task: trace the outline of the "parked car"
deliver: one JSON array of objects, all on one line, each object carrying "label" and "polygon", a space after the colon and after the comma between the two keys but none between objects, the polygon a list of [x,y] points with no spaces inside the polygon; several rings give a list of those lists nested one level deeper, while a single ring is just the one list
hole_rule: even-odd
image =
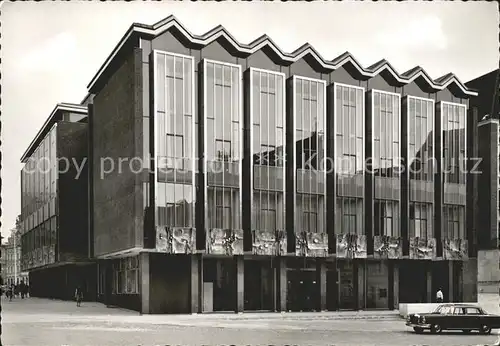
[{"label": "parked car", "polygon": [[444,330],[461,330],[465,333],[476,330],[483,334],[490,334],[492,330],[500,328],[500,316],[489,314],[480,307],[476,305],[470,304],[448,303],[450,304],[440,304],[432,313],[424,313],[408,314],[406,322],[406,326],[412,327],[416,333],[421,333],[425,330],[429,330],[433,333],[440,333]]}]

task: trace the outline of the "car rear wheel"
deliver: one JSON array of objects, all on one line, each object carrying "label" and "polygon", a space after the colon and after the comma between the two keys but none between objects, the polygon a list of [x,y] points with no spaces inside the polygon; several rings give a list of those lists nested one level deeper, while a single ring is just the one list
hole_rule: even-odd
[{"label": "car rear wheel", "polygon": [[431,326],[431,332],[434,334],[438,334],[442,332],[442,329],[440,325],[436,324]]},{"label": "car rear wheel", "polygon": [[487,335],[491,333],[492,329],[492,328],[486,325],[482,325],[480,329],[480,333],[483,334]]},{"label": "car rear wheel", "polygon": [[418,327],[414,327],[413,330],[414,328],[415,333],[419,334],[423,333],[423,329]]}]

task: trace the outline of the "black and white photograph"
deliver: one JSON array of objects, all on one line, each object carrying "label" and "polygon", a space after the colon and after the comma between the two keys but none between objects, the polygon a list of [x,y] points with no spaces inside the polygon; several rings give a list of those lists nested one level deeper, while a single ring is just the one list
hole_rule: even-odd
[{"label": "black and white photograph", "polygon": [[1,87],[0,163],[1,185],[0,241],[1,346],[315,345],[357,346],[500,346],[500,134],[499,3],[480,1],[345,1],[38,1],[0,1]]}]

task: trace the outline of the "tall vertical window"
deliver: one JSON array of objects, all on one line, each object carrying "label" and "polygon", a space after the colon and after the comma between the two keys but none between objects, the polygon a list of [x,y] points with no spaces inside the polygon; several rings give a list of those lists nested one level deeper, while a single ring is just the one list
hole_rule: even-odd
[{"label": "tall vertical window", "polygon": [[399,221],[399,201],[379,200],[375,200],[374,207],[374,236],[385,236],[398,237],[400,236]]},{"label": "tall vertical window", "polygon": [[155,134],[156,184],[157,222],[158,226],[181,227],[193,227],[195,223],[195,202],[194,171],[195,159],[194,82],[194,61],[193,57],[164,52],[154,51],[155,69],[155,88],[154,92],[155,98]]},{"label": "tall vertical window", "polygon": [[207,207],[206,211],[207,223],[208,228],[226,228],[241,229],[241,192],[242,186],[241,182],[242,156],[242,127],[243,123],[242,114],[241,85],[242,81],[241,66],[208,60],[204,60],[203,66],[204,90],[205,171]]},{"label": "tall vertical window", "polygon": [[433,219],[432,214],[433,208],[431,203],[422,203],[414,202],[410,201],[409,210],[409,237],[412,238],[414,237],[425,238],[425,239],[433,237]]},{"label": "tall vertical window", "polygon": [[405,101],[407,113],[408,149],[408,160],[409,180],[410,218],[409,216],[410,237],[433,238],[433,220],[434,180],[435,157],[434,148],[434,124],[435,120],[434,109],[434,100],[408,96]]},{"label": "tall vertical window", "polygon": [[400,233],[399,217],[400,203],[400,172],[401,168],[400,141],[400,120],[401,116],[400,105],[400,95],[376,90],[372,90],[371,94],[372,110],[372,133],[373,137],[372,160],[372,168],[374,176],[374,234],[399,237]]},{"label": "tall vertical window", "polygon": [[466,239],[465,228],[465,211],[466,157],[466,105],[446,102],[441,102],[440,106],[442,130],[442,167],[443,189],[443,233],[445,238],[454,239]]},{"label": "tall vertical window", "polygon": [[442,127],[443,173],[443,179],[444,183],[465,184],[466,177],[465,170],[466,147],[465,136],[466,106],[461,104],[457,104],[441,102]]},{"label": "tall vertical window", "polygon": [[274,72],[250,68],[251,127],[253,165],[252,170],[253,194],[252,213],[252,229],[269,231],[284,230],[285,214],[285,204],[284,200],[285,186],[284,182],[285,138],[284,85],[285,78],[283,74]]},{"label": "tall vertical window", "polygon": [[365,113],[364,88],[336,83],[334,83],[334,101],[335,119],[334,126],[335,142],[334,146],[336,181],[336,211],[335,234],[363,234],[364,223],[363,218],[364,174],[364,167]]},{"label": "tall vertical window", "polygon": [[303,228],[296,230],[314,233],[326,233],[326,168],[323,161],[326,155],[326,141],[325,137],[326,119],[326,112],[325,101],[326,85],[324,81],[295,76],[293,78],[294,136],[295,163],[296,167],[295,225],[299,225]]},{"label": "tall vertical window", "polygon": [[465,228],[465,207],[457,205],[443,205],[443,234],[444,238],[453,239],[466,239]]},{"label": "tall vertical window", "polygon": [[372,114],[373,152],[372,156],[374,173],[376,177],[399,178],[399,171],[401,162],[400,157],[400,95],[392,93],[373,90],[372,93],[372,104],[373,110]]}]

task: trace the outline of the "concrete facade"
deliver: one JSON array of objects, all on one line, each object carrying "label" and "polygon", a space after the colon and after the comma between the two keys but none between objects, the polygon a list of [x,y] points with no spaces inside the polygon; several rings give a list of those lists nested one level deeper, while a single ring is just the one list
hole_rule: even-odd
[{"label": "concrete facade", "polygon": [[[476,211],[477,178],[469,174],[444,172],[441,163],[465,158],[478,150],[474,137],[478,119],[468,100],[475,94],[450,73],[433,81],[419,66],[399,75],[385,59],[365,69],[348,52],[331,61],[324,61],[309,44],[292,53],[283,53],[266,35],[246,46],[238,42],[221,26],[201,36],[193,36],[172,16],[152,26],[134,24],[88,86],[89,94],[79,107],[86,109],[86,121],[67,124],[67,132],[58,135],[57,153],[88,158],[88,169],[82,172],[85,184],[74,184],[60,176],[58,227],[54,227],[57,256],[52,262],[72,262],[65,270],[33,271],[33,278],[56,277],[68,293],[78,272],[86,276],[96,269],[95,280],[84,284],[96,287],[96,298],[110,306],[118,306],[146,313],[196,313],[216,311],[302,311],[396,309],[400,303],[433,302],[436,290],[442,287],[446,301],[477,300],[477,271]],[[398,173],[398,158],[414,167],[426,157],[436,158],[438,171]],[[345,158],[355,165],[353,172],[323,167],[317,158],[328,157],[340,162]],[[81,196],[78,216],[63,208],[75,196]],[[25,230],[31,233],[33,207],[24,213]],[[164,158],[180,160],[182,168],[161,162]],[[89,258],[97,260],[97,267],[77,265]],[[34,247],[26,234],[27,250],[37,250],[37,237]],[[68,228],[74,218],[81,218],[80,227]],[[219,173],[210,169],[213,162],[224,168]],[[310,167],[301,162],[300,157],[309,157]]]}]

